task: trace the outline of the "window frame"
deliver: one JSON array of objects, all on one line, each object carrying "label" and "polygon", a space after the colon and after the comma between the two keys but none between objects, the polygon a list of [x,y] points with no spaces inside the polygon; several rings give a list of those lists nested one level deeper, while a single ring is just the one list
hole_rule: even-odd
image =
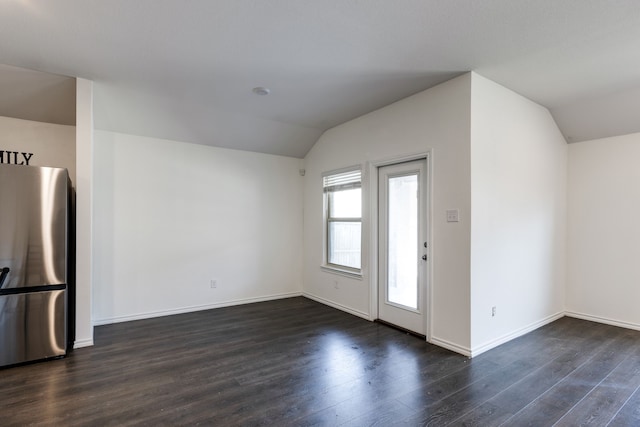
[{"label": "window frame", "polygon": [[[322,269],[329,272],[345,275],[351,277],[362,278],[363,249],[363,193],[362,189],[363,173],[361,166],[353,166],[351,167],[330,171],[322,174],[323,196],[323,260]],[[360,268],[356,268],[344,265],[329,262],[330,256],[329,251],[331,246],[330,225],[333,222],[339,222],[360,223]],[[360,217],[331,217],[331,199],[330,194],[339,191],[344,191],[357,188],[360,189]],[[327,178],[353,173],[359,172],[359,181],[348,184],[344,188],[331,190],[326,185]]]}]

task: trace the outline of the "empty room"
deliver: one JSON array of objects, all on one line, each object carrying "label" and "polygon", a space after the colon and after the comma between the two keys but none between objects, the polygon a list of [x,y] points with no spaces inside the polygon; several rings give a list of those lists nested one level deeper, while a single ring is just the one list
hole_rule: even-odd
[{"label": "empty room", "polygon": [[640,280],[636,244],[640,237],[640,55],[640,2],[593,0],[369,0],[191,0],[5,0],[0,3],[0,391],[0,425],[120,426],[124,425],[433,426],[640,426]]}]

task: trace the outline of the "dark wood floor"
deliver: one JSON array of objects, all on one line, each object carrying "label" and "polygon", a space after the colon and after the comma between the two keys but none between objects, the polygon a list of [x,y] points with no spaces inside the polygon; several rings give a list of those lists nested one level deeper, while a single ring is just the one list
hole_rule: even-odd
[{"label": "dark wood floor", "polygon": [[98,327],[95,332],[95,347],[77,350],[64,359],[0,370],[0,426],[26,425],[103,426],[139,425],[247,425],[308,426],[429,425],[640,426],[640,332],[568,318],[564,318],[471,360],[380,324],[368,322],[303,298],[296,298]]}]

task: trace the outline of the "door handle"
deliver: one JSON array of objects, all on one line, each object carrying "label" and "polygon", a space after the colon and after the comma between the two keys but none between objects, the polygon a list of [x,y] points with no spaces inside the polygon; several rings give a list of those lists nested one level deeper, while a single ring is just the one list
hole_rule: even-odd
[{"label": "door handle", "polygon": [[422,259],[426,261],[428,258],[426,254],[422,256]]}]

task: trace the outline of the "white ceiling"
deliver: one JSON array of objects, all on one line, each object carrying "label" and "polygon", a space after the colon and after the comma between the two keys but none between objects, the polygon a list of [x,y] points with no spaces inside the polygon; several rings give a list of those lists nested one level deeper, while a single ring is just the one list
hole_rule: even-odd
[{"label": "white ceiling", "polygon": [[[101,129],[303,158],[324,130],[471,70],[473,70],[549,108],[569,142],[640,131],[640,0],[139,0],[3,0],[0,4],[0,62],[29,69],[95,80],[95,126]],[[259,97],[250,90],[257,85],[271,88],[271,95]]]}]

